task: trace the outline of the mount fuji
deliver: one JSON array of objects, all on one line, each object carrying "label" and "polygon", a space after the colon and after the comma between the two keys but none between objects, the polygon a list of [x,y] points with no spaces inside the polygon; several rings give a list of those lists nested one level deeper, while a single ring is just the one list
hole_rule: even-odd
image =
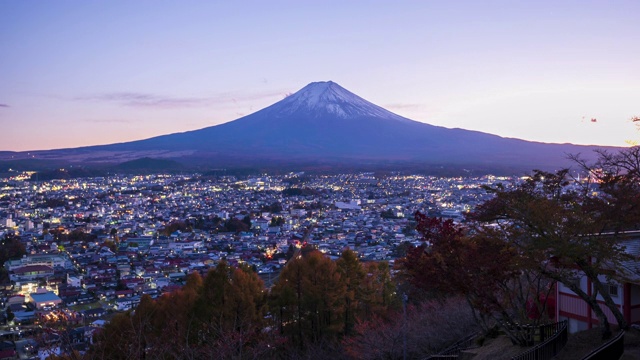
[{"label": "mount fuji", "polygon": [[410,164],[417,166],[451,166],[469,168],[551,169],[568,165],[567,155],[580,153],[588,158],[596,147],[565,144],[548,144],[501,137],[481,132],[435,126],[405,118],[373,104],[350,92],[333,81],[311,83],[297,92],[270,106],[251,114],[230,122],[197,130],[160,136],[131,142],[81,148],[31,152],[41,159],[61,160],[86,163],[115,163],[147,157],[171,159],[178,162],[223,167],[323,164],[327,166],[358,166],[382,164],[388,167]]}]

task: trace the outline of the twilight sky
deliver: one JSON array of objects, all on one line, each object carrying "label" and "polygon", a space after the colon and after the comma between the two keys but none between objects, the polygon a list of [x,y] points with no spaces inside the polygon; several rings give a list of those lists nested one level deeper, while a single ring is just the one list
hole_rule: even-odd
[{"label": "twilight sky", "polygon": [[0,2],[0,150],[36,150],[122,142],[206,127],[234,120],[271,104],[311,82],[331,80],[371,102],[411,119],[451,128],[463,128],[534,141],[624,146],[640,140],[640,133],[629,119],[640,114],[640,1],[342,1],[45,1],[39,2],[8,0]]}]

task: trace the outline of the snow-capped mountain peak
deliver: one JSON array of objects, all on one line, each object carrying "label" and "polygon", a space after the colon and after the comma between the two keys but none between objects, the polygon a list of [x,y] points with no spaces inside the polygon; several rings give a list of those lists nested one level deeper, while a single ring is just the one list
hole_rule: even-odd
[{"label": "snow-capped mountain peak", "polygon": [[342,118],[348,118],[367,117],[372,116],[404,121],[408,120],[374,104],[354,94],[332,81],[314,82],[309,84],[300,90],[277,103],[270,110],[279,112],[281,114],[292,114],[300,111],[311,112],[319,114],[330,114]]}]

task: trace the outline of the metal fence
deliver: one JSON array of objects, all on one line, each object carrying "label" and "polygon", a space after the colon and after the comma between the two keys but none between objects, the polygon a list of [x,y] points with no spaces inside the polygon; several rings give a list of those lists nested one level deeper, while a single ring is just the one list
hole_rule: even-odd
[{"label": "metal fence", "polygon": [[545,340],[559,332],[562,328],[564,325],[566,328],[567,324],[565,320],[560,322],[552,323],[553,324],[540,325],[539,328],[539,342],[544,342]]},{"label": "metal fence", "polygon": [[[546,338],[543,342],[517,356],[513,357],[512,360],[548,360],[557,355],[567,342],[568,338],[567,325],[567,320],[556,323],[540,327],[540,338]],[[556,331],[552,335],[548,334],[552,331]]]},{"label": "metal fence", "polygon": [[616,336],[611,339],[606,343],[594,350],[586,356],[581,359],[583,360],[611,360],[620,359],[624,352],[624,331],[620,331]]},{"label": "metal fence", "polygon": [[[568,338],[567,325],[567,320],[560,322],[533,327],[531,327],[531,338],[542,342],[540,344],[511,359],[513,360],[546,360],[550,359],[554,356],[563,348],[566,343]],[[457,359],[459,355],[463,350],[471,348],[478,335],[477,333],[468,336],[460,340],[437,354],[430,356],[423,360],[434,360]],[[595,358],[590,360],[600,360]]]},{"label": "metal fence", "polygon": [[441,351],[437,354],[432,355],[424,359],[425,360],[448,359],[457,359],[461,351],[468,349],[474,344],[474,340],[478,337],[479,333],[474,333],[458,341],[445,349]]}]

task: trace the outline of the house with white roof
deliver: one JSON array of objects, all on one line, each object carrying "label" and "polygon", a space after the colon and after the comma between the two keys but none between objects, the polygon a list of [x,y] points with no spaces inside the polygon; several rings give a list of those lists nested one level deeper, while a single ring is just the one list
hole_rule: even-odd
[{"label": "house with white roof", "polygon": [[31,302],[35,305],[36,309],[43,309],[49,307],[56,307],[62,303],[62,299],[54,293],[50,291],[46,291],[48,292],[43,292],[33,293],[29,295]]}]

